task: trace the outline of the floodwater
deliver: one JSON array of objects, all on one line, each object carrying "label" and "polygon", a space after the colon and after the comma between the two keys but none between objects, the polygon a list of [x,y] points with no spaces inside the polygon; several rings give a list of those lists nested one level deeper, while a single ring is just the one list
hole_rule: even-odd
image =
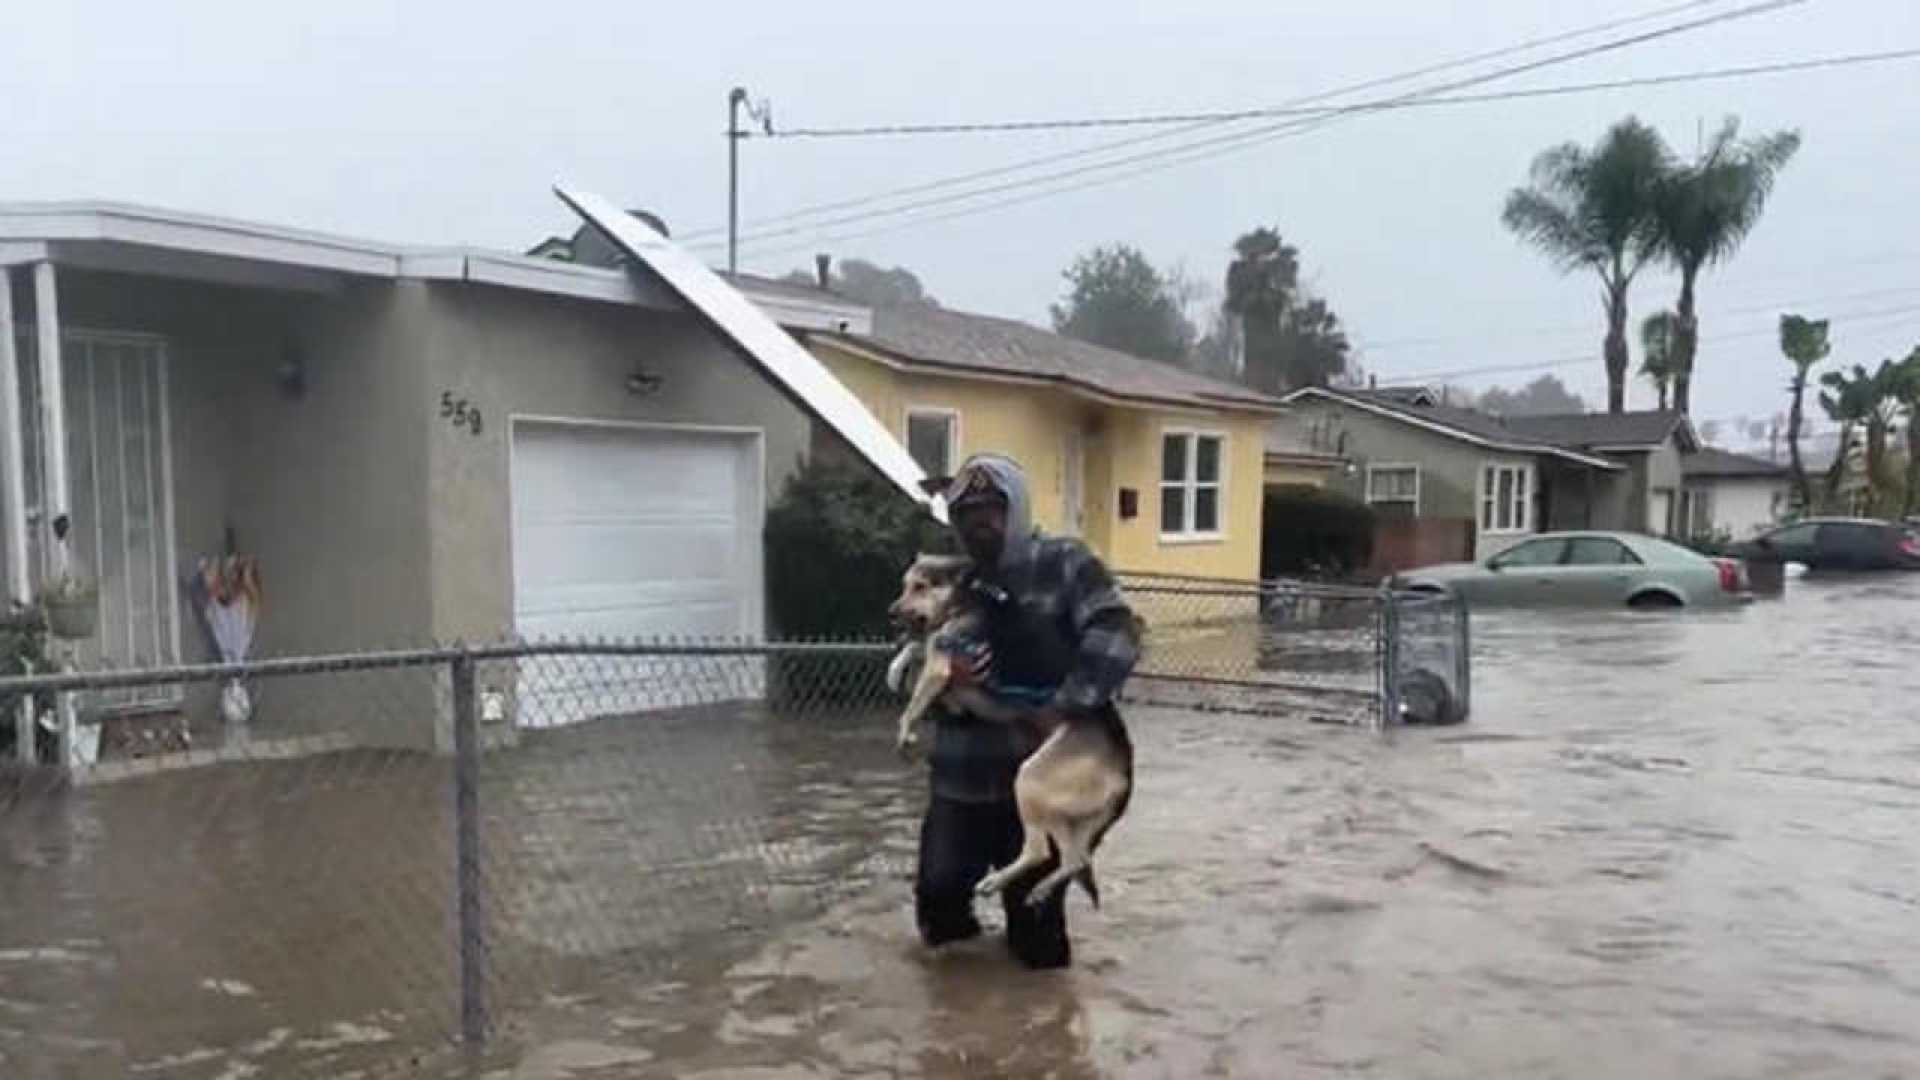
[{"label": "floodwater", "polygon": [[[353,801],[370,820],[324,826],[313,850],[197,836],[191,867],[143,883],[87,865],[115,828],[161,848],[168,801],[132,785],[11,811],[57,822],[12,826],[0,896],[0,1071],[9,1076],[241,1077],[363,1068],[418,1056],[420,1073],[490,1077],[1157,1077],[1301,1075],[1607,1077],[1900,1076],[1920,1060],[1920,574],[1903,577],[1790,580],[1787,598],[1724,613],[1481,613],[1475,616],[1475,717],[1464,727],[1379,734],[1299,719],[1135,708],[1139,790],[1100,854],[1104,912],[1069,901],[1077,964],[1065,974],[1021,972],[991,937],[929,956],[913,940],[908,881],[916,788],[905,770],[852,749],[855,735],[759,737],[629,780],[641,756],[602,746],[585,755],[558,736],[490,769],[489,874],[497,879],[494,1050],[467,1064],[424,1053],[428,1032],[451,1030],[450,979],[410,925],[439,936],[445,903],[431,883],[396,891],[393,869],[446,858],[441,829],[400,766],[367,767]],[[168,895],[213,872],[227,890],[193,927],[210,941],[263,910],[262,889],[291,914],[243,948],[107,946],[143,889]],[[696,846],[677,862],[637,841],[636,817],[705,813],[717,827],[748,829],[758,871]],[[179,995],[203,1018],[185,1042],[151,1017]],[[302,935],[334,889],[365,890],[366,904]],[[689,804],[669,813],[651,799],[669,789]],[[190,902],[156,898],[174,925]],[[290,790],[284,775],[246,797]]]}]

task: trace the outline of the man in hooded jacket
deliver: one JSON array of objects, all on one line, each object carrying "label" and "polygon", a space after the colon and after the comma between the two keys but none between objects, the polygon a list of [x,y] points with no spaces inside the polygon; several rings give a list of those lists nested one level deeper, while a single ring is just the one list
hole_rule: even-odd
[{"label": "man in hooded jacket", "polygon": [[[998,692],[1038,702],[1045,722],[1034,728],[1048,731],[1066,715],[1107,713],[1137,659],[1139,644],[1133,616],[1104,564],[1075,538],[1045,536],[1031,526],[1027,478],[1012,458],[980,453],[964,462],[946,490],[951,523],[975,567],[974,586],[990,610],[987,662],[973,670]],[[931,947],[978,936],[983,931],[973,912],[974,887],[990,869],[1010,863],[1022,847],[1023,835],[1012,787],[1020,762],[1038,746],[1034,732],[936,709],[930,755],[930,800],[921,830],[915,913],[922,940]],[[1002,892],[1009,947],[1020,962],[1032,969],[1064,968],[1071,962],[1062,888],[1036,908],[1026,904],[1028,890],[1057,864],[1052,860]]]}]

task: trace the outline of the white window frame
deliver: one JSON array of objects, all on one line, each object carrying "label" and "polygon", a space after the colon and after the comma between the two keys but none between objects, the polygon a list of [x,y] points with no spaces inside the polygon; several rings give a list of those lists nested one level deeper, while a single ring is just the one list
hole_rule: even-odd
[{"label": "white window frame", "polygon": [[[1476,472],[1475,524],[1481,536],[1508,536],[1527,535],[1536,531],[1534,517],[1534,499],[1537,492],[1537,467],[1533,462],[1517,463],[1505,461],[1483,460]],[[1517,476],[1515,494],[1517,514],[1512,525],[1506,528],[1498,527],[1499,507],[1497,503],[1501,476],[1507,472]]]},{"label": "white window frame", "polygon": [[1387,499],[1374,499],[1373,479],[1376,473],[1412,471],[1414,477],[1413,512],[1411,516],[1417,518],[1421,515],[1423,478],[1421,466],[1414,462],[1380,462],[1366,465],[1364,500],[1369,506],[1376,505],[1396,504],[1405,501],[1397,498]]},{"label": "white window frame", "polygon": [[916,417],[945,419],[948,423],[947,470],[950,475],[960,465],[961,427],[962,419],[959,410],[946,407],[930,405],[907,405],[904,410],[901,437],[903,445],[907,447],[911,457],[911,424]]},{"label": "white window frame", "polygon": [[[1159,433],[1154,464],[1156,503],[1156,525],[1162,544],[1213,543],[1224,541],[1227,535],[1225,526],[1228,510],[1227,493],[1229,489],[1228,450],[1230,443],[1227,433],[1216,429],[1188,427],[1162,427]],[[1204,486],[1214,488],[1218,493],[1216,501],[1216,529],[1209,531],[1198,531],[1193,528],[1197,493]],[[1185,477],[1179,481],[1165,480],[1165,443],[1170,436],[1186,439]],[[1218,445],[1216,481],[1204,485],[1197,479],[1198,447],[1201,439],[1213,439]],[[1177,488],[1181,493],[1184,506],[1182,529],[1170,532],[1164,529],[1164,502],[1169,488]]]}]

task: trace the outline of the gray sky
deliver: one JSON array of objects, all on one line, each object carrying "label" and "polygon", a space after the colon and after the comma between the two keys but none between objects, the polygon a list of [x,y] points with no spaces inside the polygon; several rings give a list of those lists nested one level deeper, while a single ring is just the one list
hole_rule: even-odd
[{"label": "gray sky", "polygon": [[[678,235],[724,222],[726,90],[736,82],[769,99],[782,126],[1097,115],[1258,106],[1664,6],[1659,0],[1426,2],[1359,0],[1337,5],[1052,3],[631,3],[477,5],[449,0],[288,6],[231,0],[161,3],[12,4],[0,51],[0,199],[114,198],[393,240],[521,248],[574,224],[548,189],[560,179],[660,213]],[[1596,355],[1602,322],[1592,279],[1559,276],[1499,227],[1499,202],[1539,149],[1568,138],[1590,143],[1613,120],[1633,111],[1690,152],[1698,126],[1736,112],[1749,132],[1798,126],[1806,139],[1759,228],[1735,261],[1704,279],[1696,416],[1704,420],[1780,411],[1786,370],[1771,329],[1782,304],[1835,317],[1835,362],[1873,362],[1920,344],[1919,64],[1908,62],[1755,79],[1351,117],[1322,130],[1138,178],[999,210],[822,245],[806,233],[743,248],[743,266],[772,273],[810,264],[814,249],[912,267],[945,304],[1043,322],[1070,258],[1093,244],[1124,241],[1217,284],[1233,237],[1254,225],[1271,224],[1301,248],[1309,279],[1351,326],[1365,365],[1383,378]],[[746,144],[743,180],[744,233],[756,218],[1121,137],[1111,133]],[[1814,0],[1793,8],[1502,81],[1497,87],[1539,86],[1920,45],[1920,5],[1908,0]],[[1633,291],[1634,319],[1672,300],[1673,282],[1650,274]],[[1600,363],[1553,369],[1594,404],[1603,400]],[[1658,25],[1649,23],[1491,63],[1506,65]],[[1527,381],[1518,373],[1457,380],[1472,386]],[[1452,72],[1366,95],[1399,92],[1463,74]],[[1728,1],[1665,22],[1736,8]]]}]

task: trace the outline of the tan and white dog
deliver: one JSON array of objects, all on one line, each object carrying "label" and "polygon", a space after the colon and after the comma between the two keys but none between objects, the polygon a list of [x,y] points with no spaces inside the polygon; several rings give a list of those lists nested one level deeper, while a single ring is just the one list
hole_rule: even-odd
[{"label": "tan and white dog", "polygon": [[1059,866],[1029,891],[1028,904],[1039,905],[1071,879],[1079,881],[1097,908],[1100,901],[1090,859],[1103,837],[1125,812],[1132,789],[1133,748],[1117,714],[1072,718],[1040,731],[1037,709],[997,698],[973,677],[954,684],[955,666],[973,664],[973,658],[944,647],[950,643],[985,642],[988,612],[970,585],[972,562],[963,556],[920,555],[904,573],[900,596],[889,609],[889,616],[911,636],[889,667],[888,684],[898,693],[906,687],[908,671],[918,665],[909,701],[900,718],[895,745],[904,755],[913,753],[919,742],[919,726],[929,708],[939,700],[950,710],[993,722],[1030,725],[1041,744],[1020,764],[1013,791],[1024,833],[1023,848],[1014,862],[985,876],[975,888],[980,895],[994,894],[1059,854]]}]

